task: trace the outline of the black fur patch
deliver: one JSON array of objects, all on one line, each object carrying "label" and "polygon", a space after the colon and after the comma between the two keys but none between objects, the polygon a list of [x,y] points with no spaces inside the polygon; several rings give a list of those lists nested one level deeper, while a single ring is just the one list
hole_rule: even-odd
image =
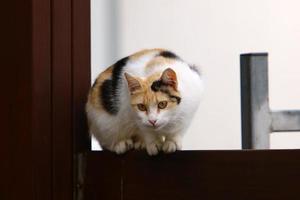
[{"label": "black fur patch", "polygon": [[122,78],[121,76],[123,69],[123,68],[126,64],[129,58],[130,57],[126,57],[122,59],[115,63],[113,68],[112,75],[112,82],[113,90],[116,90],[117,86],[119,82]]},{"label": "black fur patch", "polygon": [[112,72],[112,78],[105,81],[104,81],[101,87],[101,96],[102,104],[105,110],[111,114],[115,115],[118,113],[119,109],[119,97],[117,91],[119,83],[120,85],[120,81],[122,78],[122,73],[123,69],[127,62],[129,58],[130,57],[125,57],[114,64]]},{"label": "black fur patch", "polygon": [[196,65],[189,65],[189,67],[192,71],[196,72],[200,77],[201,75],[201,73]]},{"label": "black fur patch", "polygon": [[155,92],[159,91],[162,85],[162,81],[160,80],[156,80],[158,81],[154,81],[151,86],[151,89]]},{"label": "black fur patch", "polygon": [[157,56],[161,56],[166,58],[179,59],[179,57],[177,55],[170,51],[163,51]]},{"label": "black fur patch", "polygon": [[181,97],[176,96],[168,94],[170,98],[172,98],[176,99],[178,105],[179,103],[180,105],[181,99]]},{"label": "black fur patch", "polygon": [[159,91],[164,93],[168,95],[170,97],[168,98],[175,99],[178,105],[179,103],[180,105],[181,99],[181,98],[177,96],[171,95],[167,85],[162,82],[161,80],[156,80],[158,81],[155,81],[152,83],[151,88],[154,92],[158,92]]},{"label": "black fur patch", "polygon": [[104,81],[102,85],[101,86],[101,96],[102,104],[105,110],[111,114],[117,114],[118,110],[118,106],[114,93],[113,94],[112,80],[108,79],[109,80]]}]

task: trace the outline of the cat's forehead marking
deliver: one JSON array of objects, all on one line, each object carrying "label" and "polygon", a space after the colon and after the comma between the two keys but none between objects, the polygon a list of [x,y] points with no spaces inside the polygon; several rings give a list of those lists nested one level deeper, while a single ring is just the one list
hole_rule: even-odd
[{"label": "cat's forehead marking", "polygon": [[152,74],[152,75],[142,79],[140,79],[140,81],[142,88],[140,92],[133,96],[132,97],[132,103],[135,104],[142,103],[148,106],[151,104],[156,104],[160,101],[166,101],[170,100],[174,102],[176,102],[176,104],[180,104],[181,100],[180,94],[178,91],[174,91],[172,88],[167,85],[163,84],[164,83],[160,80],[161,74],[161,72],[159,72]]},{"label": "cat's forehead marking", "polygon": [[171,87],[164,84],[163,81],[159,80],[157,80],[153,82],[151,86],[151,90],[156,93],[159,92],[165,93],[169,98],[174,100],[178,103],[176,104],[180,104],[181,100],[181,97],[179,97],[178,92],[172,92],[173,89]]},{"label": "cat's forehead marking", "polygon": [[159,95],[161,97],[162,95],[166,96],[173,101],[174,101],[178,104],[180,104],[181,100],[181,98],[179,92],[175,91],[170,87],[162,82],[160,78],[161,76],[161,72],[156,72],[158,73],[153,74],[145,79],[143,82],[143,86],[145,90],[144,90],[148,95],[156,97],[156,102]]},{"label": "cat's forehead marking", "polygon": [[158,80],[154,81],[151,85],[151,90],[155,92],[158,92],[162,86],[162,84],[163,84],[161,80]]}]

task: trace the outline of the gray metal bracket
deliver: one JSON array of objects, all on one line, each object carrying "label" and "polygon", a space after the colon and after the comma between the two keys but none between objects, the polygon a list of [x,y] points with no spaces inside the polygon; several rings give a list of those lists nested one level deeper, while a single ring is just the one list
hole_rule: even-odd
[{"label": "gray metal bracket", "polygon": [[242,149],[266,149],[270,148],[270,134],[273,132],[279,132],[300,131],[300,110],[293,110],[271,111],[269,104],[268,77],[268,53],[251,53],[249,54],[242,54],[240,57],[241,89],[241,103],[242,125]]}]

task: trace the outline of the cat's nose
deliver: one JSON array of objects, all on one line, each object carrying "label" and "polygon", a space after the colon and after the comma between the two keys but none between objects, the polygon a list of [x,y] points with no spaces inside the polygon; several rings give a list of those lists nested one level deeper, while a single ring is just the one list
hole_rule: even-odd
[{"label": "cat's nose", "polygon": [[156,125],[154,124],[158,121],[156,120],[148,120],[154,127]]}]

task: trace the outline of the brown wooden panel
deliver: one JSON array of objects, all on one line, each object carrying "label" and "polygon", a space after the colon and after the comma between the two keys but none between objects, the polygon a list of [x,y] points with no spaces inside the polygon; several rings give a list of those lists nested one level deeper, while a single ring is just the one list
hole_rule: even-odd
[{"label": "brown wooden panel", "polygon": [[[73,122],[72,126],[73,130],[73,147],[74,157],[73,164],[74,180],[73,182],[75,190],[76,188],[74,195],[79,199],[82,195],[81,180],[84,174],[82,174],[83,168],[82,170],[81,166],[85,162],[80,162],[79,155],[84,152],[90,150],[90,140],[87,129],[87,125],[85,117],[85,104],[88,92],[91,82],[91,78],[90,51],[90,0],[74,0],[72,6],[72,78],[73,82],[72,89],[72,108],[73,114],[72,118]],[[80,176],[78,172],[81,174]]]},{"label": "brown wooden panel", "polygon": [[72,15],[73,24],[72,31],[72,59],[73,73],[72,71],[73,85],[72,91],[73,97],[73,115],[74,145],[74,151],[78,153],[83,152],[90,149],[90,141],[87,129],[87,125],[85,117],[85,112],[84,110],[88,92],[91,84],[91,75],[90,52],[90,0],[74,0],[72,7],[73,10]]},{"label": "brown wooden panel", "polygon": [[23,199],[44,199],[46,200],[51,198],[51,171],[50,156],[51,152],[50,119],[50,65],[49,61],[50,53],[50,25],[49,21],[50,17],[50,8],[48,0],[30,1],[11,0],[1,2],[1,23],[2,27],[1,34],[1,47],[4,51],[1,55],[1,101],[2,108],[1,111],[1,138],[0,142],[1,164],[1,176],[0,199],[8,200]]},{"label": "brown wooden panel", "polygon": [[73,138],[72,131],[72,65],[71,61],[72,24],[71,17],[72,9],[71,11],[72,0],[52,0],[52,119],[53,161],[53,199],[60,200],[72,199],[73,179],[72,165],[73,163],[72,143]]},{"label": "brown wooden panel", "polygon": [[32,0],[32,48],[27,50],[32,52],[32,109],[32,128],[31,133],[32,147],[28,146],[22,148],[32,148],[33,160],[31,160],[33,176],[33,184],[34,197],[31,199],[43,199],[48,200],[52,199],[52,166],[51,168],[52,160],[51,155],[52,155],[51,110],[51,13],[50,0]]},{"label": "brown wooden panel", "polygon": [[[1,22],[3,29],[1,33],[1,62],[1,120],[1,129],[0,152],[2,160],[1,166],[0,199],[8,200],[22,199],[65,200],[73,198],[73,149],[75,149],[73,133],[85,135],[86,129],[83,112],[85,99],[90,82],[89,19],[89,1],[77,0],[32,0],[28,1],[16,0],[2,1],[1,8]],[[86,146],[89,142],[81,142],[77,140],[79,145]]]},{"label": "brown wooden panel", "polygon": [[[16,199],[19,195],[13,192],[13,187],[20,187],[20,193],[23,193],[24,197],[31,198],[33,195],[31,191],[33,182],[32,177],[32,166],[31,164],[33,157],[31,153],[31,149],[25,148],[31,146],[31,133],[30,127],[32,118],[30,111],[32,107],[31,102],[31,52],[26,50],[31,47],[31,23],[30,19],[31,11],[30,6],[24,2],[20,2],[19,7],[17,7],[17,2],[13,1],[1,2],[1,61],[1,71],[0,76],[1,86],[1,129],[0,152],[1,158],[0,171],[1,175],[0,199]],[[20,157],[20,155],[29,155],[25,156]],[[23,16],[23,18],[17,18]]]},{"label": "brown wooden panel", "polygon": [[118,200],[122,199],[122,180],[121,176],[122,172],[122,162],[123,162],[122,158],[116,155],[109,152],[104,151],[102,152],[89,152],[88,154],[86,170],[86,178],[84,188],[85,193],[84,195],[84,199],[89,200]]},{"label": "brown wooden panel", "polygon": [[[300,173],[300,150],[256,150],[252,151],[183,151],[168,155],[162,155],[155,157],[149,157],[143,152],[131,152],[123,156],[117,156],[112,153],[106,152],[93,152],[88,155],[87,168],[87,186],[86,195],[95,199],[106,199],[102,196],[108,196],[113,194],[115,188],[121,188],[122,194],[122,199],[135,200],[161,200],[170,199],[183,200],[206,199],[268,199],[272,200],[281,199],[296,199],[299,197]],[[115,180],[123,180],[119,183],[103,181],[111,177]],[[121,177],[116,177],[116,168],[121,172]]]}]

